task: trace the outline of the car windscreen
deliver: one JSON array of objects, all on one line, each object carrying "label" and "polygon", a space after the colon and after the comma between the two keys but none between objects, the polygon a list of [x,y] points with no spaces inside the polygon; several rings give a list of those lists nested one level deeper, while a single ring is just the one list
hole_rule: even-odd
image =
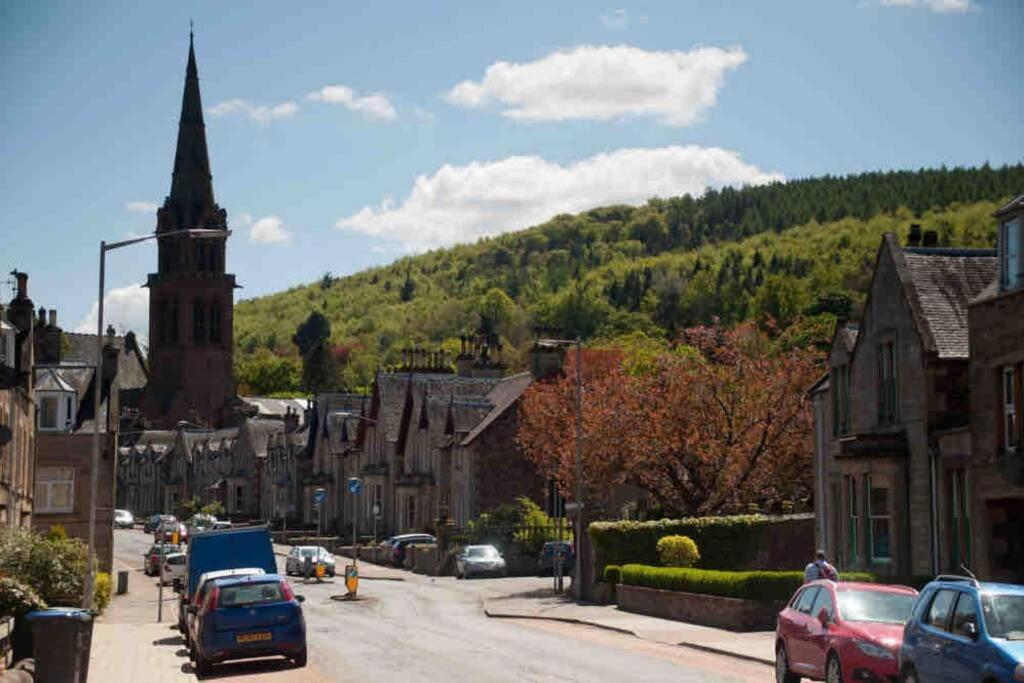
[{"label": "car windscreen", "polygon": [[842,590],[837,592],[840,615],[847,621],[866,622],[879,622],[900,624],[904,623],[909,619],[914,601],[916,596],[912,594],[862,590]]},{"label": "car windscreen", "polygon": [[284,596],[280,582],[269,582],[267,583],[250,583],[221,587],[218,596],[218,607],[236,607],[284,601]]},{"label": "car windscreen", "polygon": [[171,565],[186,565],[186,555],[173,555],[167,558],[167,563]]},{"label": "car windscreen", "polygon": [[299,553],[300,557],[315,557],[317,554],[317,548],[300,548]]},{"label": "car windscreen", "polygon": [[498,554],[495,548],[487,546],[485,547],[471,547],[467,549],[467,555],[472,558],[490,558],[497,557]]},{"label": "car windscreen", "polygon": [[982,607],[986,627],[990,637],[1016,641],[1024,640],[1024,595],[1004,595],[983,594],[982,599]]}]

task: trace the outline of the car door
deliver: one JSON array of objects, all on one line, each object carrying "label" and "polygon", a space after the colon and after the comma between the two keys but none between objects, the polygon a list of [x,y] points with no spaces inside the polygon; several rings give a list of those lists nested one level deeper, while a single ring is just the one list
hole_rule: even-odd
[{"label": "car door", "polygon": [[922,619],[918,642],[914,657],[920,680],[927,683],[938,682],[947,680],[943,659],[948,633],[947,629],[957,595],[957,591],[945,587],[936,591]]},{"label": "car door", "polygon": [[979,630],[979,617],[980,611],[977,597],[973,591],[960,591],[950,621],[947,639],[943,653],[942,666],[948,681],[970,681],[979,680],[984,659],[977,641]]},{"label": "car door", "polygon": [[819,586],[809,586],[801,592],[794,604],[791,617],[791,630],[787,645],[787,653],[791,670],[805,676],[811,675],[813,670],[813,647],[810,642],[811,634],[811,610],[820,590]]},{"label": "car door", "polygon": [[[809,675],[817,677],[824,677],[825,673],[826,658],[829,648],[831,634],[830,629],[831,621],[835,613],[833,597],[829,588],[822,586],[818,592],[809,614],[806,643]],[[828,621],[823,626],[818,615],[824,610],[828,616]]]}]

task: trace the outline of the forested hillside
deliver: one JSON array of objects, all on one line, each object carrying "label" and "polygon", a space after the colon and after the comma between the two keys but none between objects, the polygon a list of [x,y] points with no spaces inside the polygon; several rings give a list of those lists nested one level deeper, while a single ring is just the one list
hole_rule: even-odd
[{"label": "forested hillside", "polygon": [[836,316],[854,315],[861,302],[881,235],[888,231],[904,234],[912,221],[939,232],[940,245],[993,246],[996,228],[990,216],[1000,201],[1024,191],[1024,165],[1010,167],[871,173],[839,178],[827,177],[749,188],[711,191],[699,198],[652,199],[642,207],[608,206],[575,215],[556,216],[542,225],[472,244],[438,250],[342,278],[326,274],[312,284],[237,304],[235,312],[236,363],[240,391],[265,393],[301,390],[299,353],[291,341],[298,325],[316,310],[330,320],[335,387],[365,387],[376,367],[396,362],[405,344],[457,347],[456,337],[479,327],[482,319],[504,339],[512,365],[519,363],[536,324],[598,344],[647,337],[660,344],[684,327],[717,319],[727,324],[751,319],[770,326],[797,345],[820,343],[828,336]]}]

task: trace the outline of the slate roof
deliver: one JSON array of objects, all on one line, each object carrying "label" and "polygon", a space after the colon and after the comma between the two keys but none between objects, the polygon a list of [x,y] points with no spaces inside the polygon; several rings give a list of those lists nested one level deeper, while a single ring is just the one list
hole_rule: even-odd
[{"label": "slate roof", "polygon": [[[113,344],[120,349],[118,368],[118,384],[121,389],[133,389],[145,387],[147,381],[147,372],[142,357],[141,351],[136,344],[134,334],[114,337]],[[72,364],[79,363],[92,366],[97,365],[96,350],[97,335],[71,332],[64,332],[69,345],[68,350],[60,355],[62,364]]]},{"label": "slate roof", "polygon": [[488,394],[488,400],[493,403],[494,407],[484,418],[466,437],[462,442],[462,445],[468,445],[482,433],[514,404],[523,393],[533,380],[531,373],[525,372],[506,378]]},{"label": "slate roof", "polygon": [[59,369],[51,367],[37,366],[35,369],[35,378],[34,387],[36,391],[47,391],[66,392],[78,394],[78,387],[71,383],[64,377]]},{"label": "slate roof", "polygon": [[289,398],[280,398],[245,396],[240,396],[239,399],[246,404],[256,409],[256,414],[262,417],[284,417],[290,409],[293,413],[297,413],[300,425],[304,422],[307,405],[307,399]]},{"label": "slate roof", "polygon": [[905,248],[902,252],[907,271],[904,280],[911,307],[914,312],[926,350],[936,353],[941,359],[967,359],[969,351],[967,310],[969,303],[995,279],[998,263],[994,250],[981,250],[926,248]]}]

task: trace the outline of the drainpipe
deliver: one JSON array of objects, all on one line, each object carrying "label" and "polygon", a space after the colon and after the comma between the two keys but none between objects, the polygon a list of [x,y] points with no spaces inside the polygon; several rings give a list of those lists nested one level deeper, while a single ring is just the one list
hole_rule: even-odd
[{"label": "drainpipe", "polygon": [[930,516],[930,533],[932,572],[933,576],[939,572],[939,545],[937,523],[938,518],[937,501],[937,467],[938,449],[936,444],[929,442],[929,470],[930,504],[929,512]]}]

